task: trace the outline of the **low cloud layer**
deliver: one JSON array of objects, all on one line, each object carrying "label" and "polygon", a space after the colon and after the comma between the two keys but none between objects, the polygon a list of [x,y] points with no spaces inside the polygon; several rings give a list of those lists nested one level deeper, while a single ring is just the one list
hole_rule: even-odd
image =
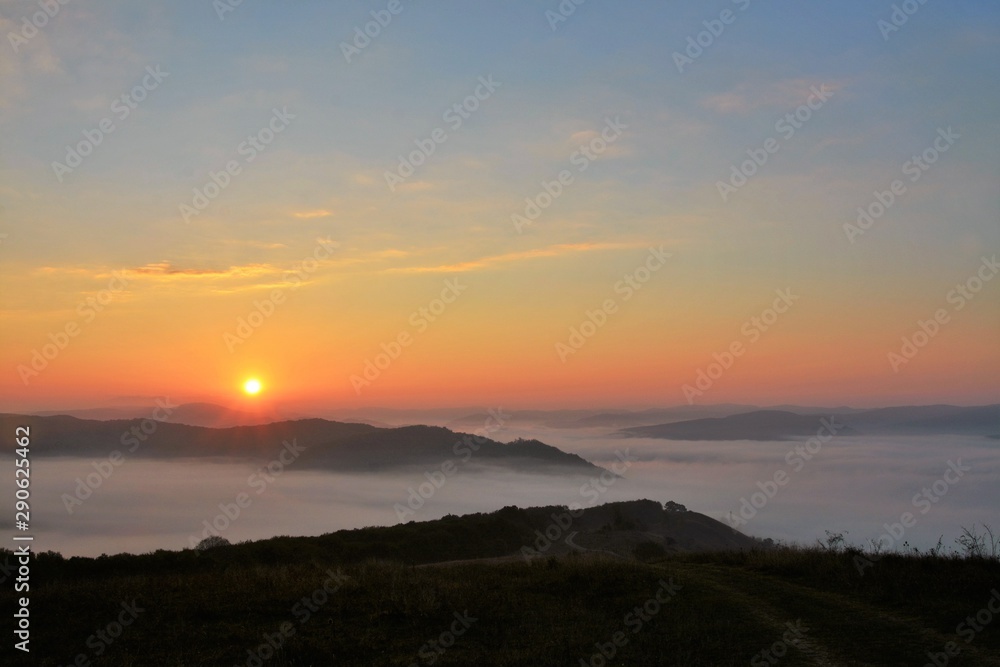
[{"label": "low cloud layer", "polygon": [[[507,435],[534,437],[607,467],[619,460],[618,451],[637,459],[619,479],[607,486],[579,478],[520,474],[468,465],[451,472],[434,466],[382,474],[338,474],[287,468],[266,470],[249,462],[126,460],[68,512],[66,497],[78,496],[78,481],[98,473],[90,459],[39,459],[33,462],[33,515],[37,550],[56,550],[70,556],[185,548],[212,528],[233,542],[279,535],[316,535],[340,529],[435,519],[445,515],[492,511],[507,505],[590,504],[641,498],[679,502],[691,509],[728,522],[739,519],[743,499],[760,501],[773,490],[761,507],[744,510],[740,530],[751,535],[804,542],[824,537],[824,530],[847,531],[847,541],[862,545],[879,537],[907,511],[917,520],[896,542],[927,549],[941,536],[951,546],[963,527],[986,522],[1000,528],[996,509],[1000,504],[1000,441],[969,437],[835,437],[810,451],[805,439],[781,442],[692,442],[612,438],[603,431],[544,431],[528,429]],[[11,460],[0,461],[0,474],[12,477]]]}]

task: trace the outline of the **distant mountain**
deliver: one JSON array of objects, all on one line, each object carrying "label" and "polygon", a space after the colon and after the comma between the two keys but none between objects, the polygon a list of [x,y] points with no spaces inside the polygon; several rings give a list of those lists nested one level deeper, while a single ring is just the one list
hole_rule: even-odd
[{"label": "distant mountain", "polygon": [[701,418],[722,417],[755,409],[755,406],[726,404],[701,406],[680,406],[664,408],[657,408],[640,411],[606,411],[592,414],[577,420],[569,426],[573,427],[602,427],[611,428],[615,427],[653,425]]},{"label": "distant mountain", "polygon": [[955,434],[988,436],[1000,432],[1000,405],[966,407],[942,405],[908,406],[854,411],[843,409],[836,413],[801,414],[783,410],[759,410],[717,418],[698,419],[621,429],[618,433],[625,436],[685,440],[774,440],[813,435],[820,429],[822,419],[835,415],[835,422],[844,426],[837,431],[837,435],[857,435],[862,434],[885,435]]},{"label": "distant mountain", "polygon": [[253,411],[239,410],[211,403],[187,403],[177,407],[171,417],[172,422],[196,426],[220,428],[266,424],[290,419],[292,416],[272,406],[264,404]]},{"label": "distant mountain", "polygon": [[149,412],[150,408],[141,406],[129,406],[125,407],[107,407],[97,408],[52,410],[35,412],[30,414],[37,416],[70,416],[82,419],[107,420],[137,418]]},{"label": "distant mountain", "polygon": [[845,417],[845,421],[861,431],[873,434],[951,434],[988,435],[1000,433],[1000,404],[968,407],[946,405],[910,406],[873,409]]},{"label": "distant mountain", "polygon": [[[821,414],[828,415],[852,414],[863,410],[846,407],[832,407],[776,406],[765,408],[759,406],[740,404],[715,404],[711,405],[685,405],[639,410],[615,409],[567,410],[542,411],[538,410],[505,410],[511,423],[524,425],[531,424],[553,429],[601,428],[618,428],[655,425],[704,418],[723,417],[760,410],[778,410],[800,414]],[[443,423],[450,428],[471,427],[481,425],[488,414],[482,411],[464,415]]]},{"label": "distant mountain", "polygon": [[34,456],[66,456],[107,457],[116,449],[124,455],[148,458],[219,457],[271,460],[281,454],[292,440],[302,450],[296,467],[334,470],[377,471],[410,466],[438,466],[448,458],[522,471],[600,474],[605,470],[575,455],[537,441],[519,440],[506,444],[486,438],[455,432],[441,427],[419,426],[381,428],[365,424],[336,422],[320,419],[285,421],[261,425],[213,428],[146,419],[98,421],[65,416],[36,416],[1,414],[0,427],[13,434],[15,426],[28,425],[31,429]]},{"label": "distant mountain", "polygon": [[389,468],[438,464],[447,459],[471,461],[479,465],[493,465],[520,471],[542,472],[549,469],[562,468],[589,474],[600,474],[603,469],[588,462],[575,454],[567,453],[536,440],[519,440],[503,443],[479,436],[456,432],[443,427],[429,426],[406,426],[394,428],[375,428],[340,439],[331,446],[318,448],[308,462],[316,467],[375,471]]},{"label": "distant mountain", "polygon": [[[407,409],[372,407],[367,408],[337,409],[320,411],[320,416],[333,420],[369,423],[375,425],[400,426],[413,425],[428,425],[447,426],[470,415],[481,413],[485,416],[488,408],[482,407],[433,408],[423,409]],[[483,422],[479,422],[476,426],[481,426]]]},{"label": "distant mountain", "polygon": [[[684,440],[779,440],[791,437],[815,435],[823,426],[822,420],[830,417],[822,415],[803,415],[785,411],[771,410],[760,410],[724,417],[689,420],[671,423],[623,429],[619,432],[626,436]],[[857,433],[851,429],[846,427],[837,431],[837,435],[853,435]]]},{"label": "distant mountain", "polygon": [[[197,402],[182,404],[171,408],[170,422],[175,423],[216,428],[250,425],[259,425],[292,419],[298,416],[264,403],[253,411],[239,410],[213,403]],[[81,419],[106,420],[138,419],[148,417],[153,408],[149,405],[136,406],[50,411],[34,413],[39,416],[73,416]]]},{"label": "distant mountain", "polygon": [[0,418],[0,426],[13,429],[15,425],[30,425],[34,456],[106,456],[115,448],[124,454],[152,458],[217,456],[251,458],[269,457],[281,450],[283,440],[296,438],[298,444],[308,447],[318,446],[375,429],[365,424],[348,424],[317,419],[278,422],[264,425],[230,427],[220,429],[182,424],[171,421],[155,421],[151,419],[120,419],[103,421],[64,416],[47,417],[3,414]]}]

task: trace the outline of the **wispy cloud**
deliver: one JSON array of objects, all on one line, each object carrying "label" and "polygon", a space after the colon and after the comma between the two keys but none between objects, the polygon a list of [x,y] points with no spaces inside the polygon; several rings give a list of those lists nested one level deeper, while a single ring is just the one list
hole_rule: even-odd
[{"label": "wispy cloud", "polygon": [[844,82],[832,81],[823,81],[801,78],[762,83],[742,83],[726,92],[706,97],[700,103],[702,107],[724,114],[744,114],[763,108],[774,108],[779,109],[793,107],[804,103],[811,93],[811,88],[823,85],[829,90],[836,92],[844,89]]},{"label": "wispy cloud", "polygon": [[394,267],[386,271],[390,273],[445,273],[466,272],[489,268],[496,265],[536,259],[562,256],[588,252],[643,247],[648,244],[640,243],[578,243],[553,245],[543,248],[514,252],[480,258],[462,262],[429,266]]},{"label": "wispy cloud", "polygon": [[412,253],[408,251],[390,248],[385,250],[374,252],[371,256],[378,259],[387,258],[400,258],[410,256]]},{"label": "wispy cloud", "polygon": [[[45,81],[45,77],[62,73],[62,66],[59,58],[50,46],[46,35],[36,33],[30,48],[19,44],[16,55],[12,56],[10,52],[11,44],[4,44],[4,53],[0,60],[0,79],[4,82],[0,92],[0,108],[8,108],[22,101],[29,93],[29,85],[33,79]],[[19,35],[22,27],[13,20],[0,15],[0,34],[4,35],[4,42],[8,42],[10,35]]]},{"label": "wispy cloud", "polygon": [[221,242],[228,245],[233,245],[263,249],[280,249],[287,248],[288,244],[277,242],[269,242],[235,239],[226,239]]},{"label": "wispy cloud", "polygon": [[239,266],[231,266],[225,269],[180,268],[167,261],[163,261],[129,269],[127,272],[142,275],[152,275],[186,277],[201,277],[205,276],[227,278],[245,278],[270,274],[280,270],[273,266],[266,264],[250,264]]},{"label": "wispy cloud", "polygon": [[110,279],[117,275],[123,275],[130,279],[138,278],[171,280],[208,278],[213,279],[247,279],[278,275],[287,270],[272,264],[247,264],[218,269],[214,268],[184,267],[175,265],[168,261],[160,261],[139,266],[118,268],[105,266],[97,267],[73,266],[42,266],[32,271],[32,274],[57,277],[89,278],[95,280]]},{"label": "wispy cloud", "polygon": [[409,181],[399,185],[396,188],[397,191],[410,192],[423,192],[431,190],[435,188],[434,184],[425,180],[421,180],[419,181]]},{"label": "wispy cloud", "polygon": [[331,211],[323,209],[294,212],[293,216],[300,219],[310,219],[328,217],[333,215]]}]

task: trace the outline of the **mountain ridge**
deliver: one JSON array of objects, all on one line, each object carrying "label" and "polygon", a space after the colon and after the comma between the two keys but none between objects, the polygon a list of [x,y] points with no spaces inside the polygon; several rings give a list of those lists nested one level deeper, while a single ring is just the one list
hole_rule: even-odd
[{"label": "mountain ridge", "polygon": [[956,406],[946,405],[889,407],[836,414],[803,414],[782,410],[758,410],[732,415],[632,427],[621,429],[615,434],[626,437],[644,437],[675,440],[778,440],[815,434],[821,429],[824,419],[841,424],[835,435],[901,435],[944,434],[989,436],[1000,433],[1000,404],[976,406]]},{"label": "mountain ridge", "polygon": [[290,420],[259,425],[214,428],[174,423],[168,419],[88,420],[65,415],[43,416],[0,414],[0,427],[10,432],[17,426],[31,426],[34,456],[108,456],[116,450],[125,455],[146,458],[226,457],[271,460],[280,454],[289,440],[302,452],[297,467],[352,471],[376,471],[420,465],[438,465],[443,460],[459,455],[476,458],[476,462],[520,470],[569,471],[588,475],[599,474],[606,471],[576,455],[538,441],[515,440],[503,443],[482,435],[457,432],[434,426],[412,426],[384,428],[359,423],[339,422],[317,418]]}]

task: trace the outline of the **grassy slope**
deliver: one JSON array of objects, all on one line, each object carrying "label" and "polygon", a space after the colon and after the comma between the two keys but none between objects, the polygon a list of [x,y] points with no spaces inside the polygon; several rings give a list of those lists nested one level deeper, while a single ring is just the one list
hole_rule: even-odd
[{"label": "grassy slope", "polygon": [[[648,564],[577,557],[493,564],[471,563],[418,567],[371,561],[340,566],[334,558],[287,564],[243,564],[213,555],[196,568],[161,567],[149,556],[149,574],[95,573],[53,562],[40,567],[32,602],[34,625],[32,661],[14,664],[64,665],[82,651],[94,660],[86,638],[117,616],[120,602],[135,599],[145,610],[95,665],[245,665],[248,651],[286,620],[294,625],[295,633],[265,665],[431,665],[417,654],[424,644],[448,629],[458,611],[479,619],[433,664],[491,666],[578,665],[619,630],[627,631],[628,642],[607,665],[747,665],[761,651],[780,639],[787,622],[803,621],[808,646],[788,651],[778,665],[923,665],[949,641],[957,641],[963,652],[948,665],[1000,665],[1000,616],[968,645],[955,635],[957,624],[986,605],[992,589],[1000,586],[1000,562],[919,557],[885,557],[860,576],[849,554],[808,551],[776,551],[678,556]],[[349,578],[305,623],[292,611],[297,601],[318,589],[328,568],[340,568]],[[671,579],[683,588],[635,634],[625,624],[626,614],[655,595],[660,581]],[[10,589],[2,591],[5,613],[10,607]]]}]

